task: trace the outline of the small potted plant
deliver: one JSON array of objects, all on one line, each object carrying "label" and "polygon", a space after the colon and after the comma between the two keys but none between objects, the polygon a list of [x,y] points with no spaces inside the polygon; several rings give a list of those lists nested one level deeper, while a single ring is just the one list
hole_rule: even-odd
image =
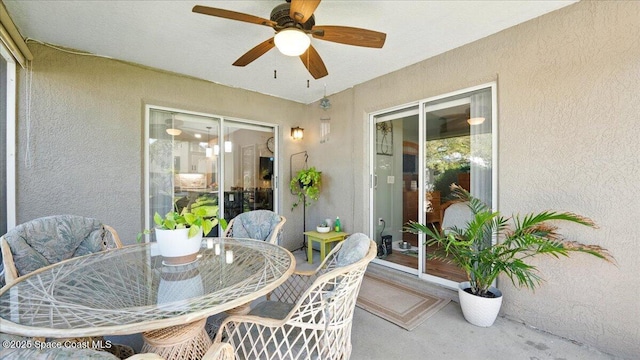
[{"label": "small potted plant", "polygon": [[[156,226],[154,229],[159,249],[165,263],[172,265],[188,263],[195,260],[201,245],[203,234],[208,234],[219,222],[217,216],[218,210],[218,206],[208,206],[193,208],[185,207],[181,212],[173,211],[167,213],[163,218],[157,211],[154,215],[154,222]],[[142,235],[151,233],[151,230],[145,230],[137,236],[140,242]]]},{"label": "small potted plant", "polygon": [[293,194],[297,196],[297,198],[292,205],[291,211],[300,204],[310,205],[314,201],[318,201],[321,185],[321,172],[317,171],[315,167],[300,170],[292,179],[290,183],[290,188]]},{"label": "small potted plant", "polygon": [[[492,285],[501,273],[506,275],[516,287],[522,287],[534,290],[542,281],[536,266],[526,263],[526,259],[540,255],[550,255],[554,257],[569,256],[570,252],[584,252],[609,262],[615,261],[606,249],[596,245],[587,245],[565,239],[557,232],[558,227],[550,222],[564,221],[594,228],[595,224],[591,219],[569,212],[546,211],[527,215],[523,217],[516,215],[509,218],[504,217],[457,185],[452,185],[452,193],[459,202],[466,202],[471,211],[472,215],[464,228],[455,227],[439,230],[414,222],[408,222],[404,231],[427,234],[426,244],[436,249],[427,254],[430,258],[439,259],[456,264],[466,272],[468,281],[460,283],[458,291],[460,303],[465,319],[475,325],[485,327],[491,326],[498,314],[502,300],[502,293]],[[498,239],[496,244],[491,244],[494,236]]]}]

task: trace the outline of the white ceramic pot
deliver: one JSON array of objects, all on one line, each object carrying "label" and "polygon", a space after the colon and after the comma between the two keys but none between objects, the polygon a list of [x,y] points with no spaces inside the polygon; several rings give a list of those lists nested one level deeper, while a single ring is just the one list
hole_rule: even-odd
[{"label": "white ceramic pot", "polygon": [[471,324],[482,327],[490,327],[494,322],[500,310],[503,297],[501,291],[494,287],[490,287],[490,291],[497,297],[493,298],[487,298],[473,295],[463,290],[471,287],[469,282],[461,282],[458,291],[460,304],[465,318]]},{"label": "white ceramic pot", "polygon": [[188,263],[196,260],[197,255],[201,247],[202,239],[202,231],[197,235],[191,238],[188,238],[188,234],[189,228],[183,229],[167,230],[155,229],[156,240],[158,244],[159,250],[164,259],[164,263],[170,265],[176,265]]}]

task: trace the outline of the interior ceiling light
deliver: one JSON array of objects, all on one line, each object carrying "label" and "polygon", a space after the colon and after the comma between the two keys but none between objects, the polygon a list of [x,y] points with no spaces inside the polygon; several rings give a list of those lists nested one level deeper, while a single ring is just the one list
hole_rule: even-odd
[{"label": "interior ceiling light", "polygon": [[176,136],[180,135],[182,132],[182,130],[173,128],[169,128],[165,130],[169,135]]},{"label": "interior ceiling light", "polygon": [[274,40],[276,46],[281,53],[288,56],[301,56],[308,48],[311,41],[310,37],[301,30],[296,28],[288,28],[280,31],[275,35]]},{"label": "interior ceiling light", "polygon": [[228,127],[227,128],[227,139],[228,140],[224,141],[224,152],[227,153],[231,153],[233,148],[232,141],[231,143],[230,136],[230,131]]},{"label": "interior ceiling light", "polygon": [[485,118],[483,117],[472,117],[474,118],[470,118],[466,121],[470,124],[468,125],[478,125],[482,124],[485,120]]},{"label": "interior ceiling light", "polygon": [[210,145],[210,131],[211,127],[208,126],[207,129],[207,139],[205,151],[205,156],[209,158],[211,158],[213,155],[213,150]]},{"label": "interior ceiling light", "polygon": [[171,119],[168,119],[164,122],[168,125],[166,131],[169,135],[173,136],[177,136],[181,134],[182,130],[175,128],[174,127],[176,122],[175,115],[173,113]]}]

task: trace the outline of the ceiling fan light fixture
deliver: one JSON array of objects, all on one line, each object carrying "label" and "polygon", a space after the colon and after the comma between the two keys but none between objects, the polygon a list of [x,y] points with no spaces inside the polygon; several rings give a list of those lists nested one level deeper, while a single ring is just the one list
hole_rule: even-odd
[{"label": "ceiling fan light fixture", "polygon": [[483,117],[472,117],[474,118],[470,118],[466,121],[470,124],[468,125],[478,125],[482,124],[485,120],[485,118]]},{"label": "ceiling fan light fixture", "polygon": [[288,28],[280,31],[275,35],[274,40],[275,45],[282,54],[289,56],[301,56],[308,48],[311,41],[310,37],[302,30],[295,28]]}]

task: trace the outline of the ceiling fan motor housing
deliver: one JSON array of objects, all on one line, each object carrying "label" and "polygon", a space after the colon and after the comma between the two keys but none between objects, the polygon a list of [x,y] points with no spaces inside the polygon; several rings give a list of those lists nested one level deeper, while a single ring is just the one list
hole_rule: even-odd
[{"label": "ceiling fan motor housing", "polygon": [[296,27],[300,29],[307,30],[311,30],[315,23],[315,17],[313,14],[306,22],[302,24],[298,23],[290,17],[290,3],[285,3],[277,6],[271,11],[270,20],[276,22],[279,28],[285,28]]}]

